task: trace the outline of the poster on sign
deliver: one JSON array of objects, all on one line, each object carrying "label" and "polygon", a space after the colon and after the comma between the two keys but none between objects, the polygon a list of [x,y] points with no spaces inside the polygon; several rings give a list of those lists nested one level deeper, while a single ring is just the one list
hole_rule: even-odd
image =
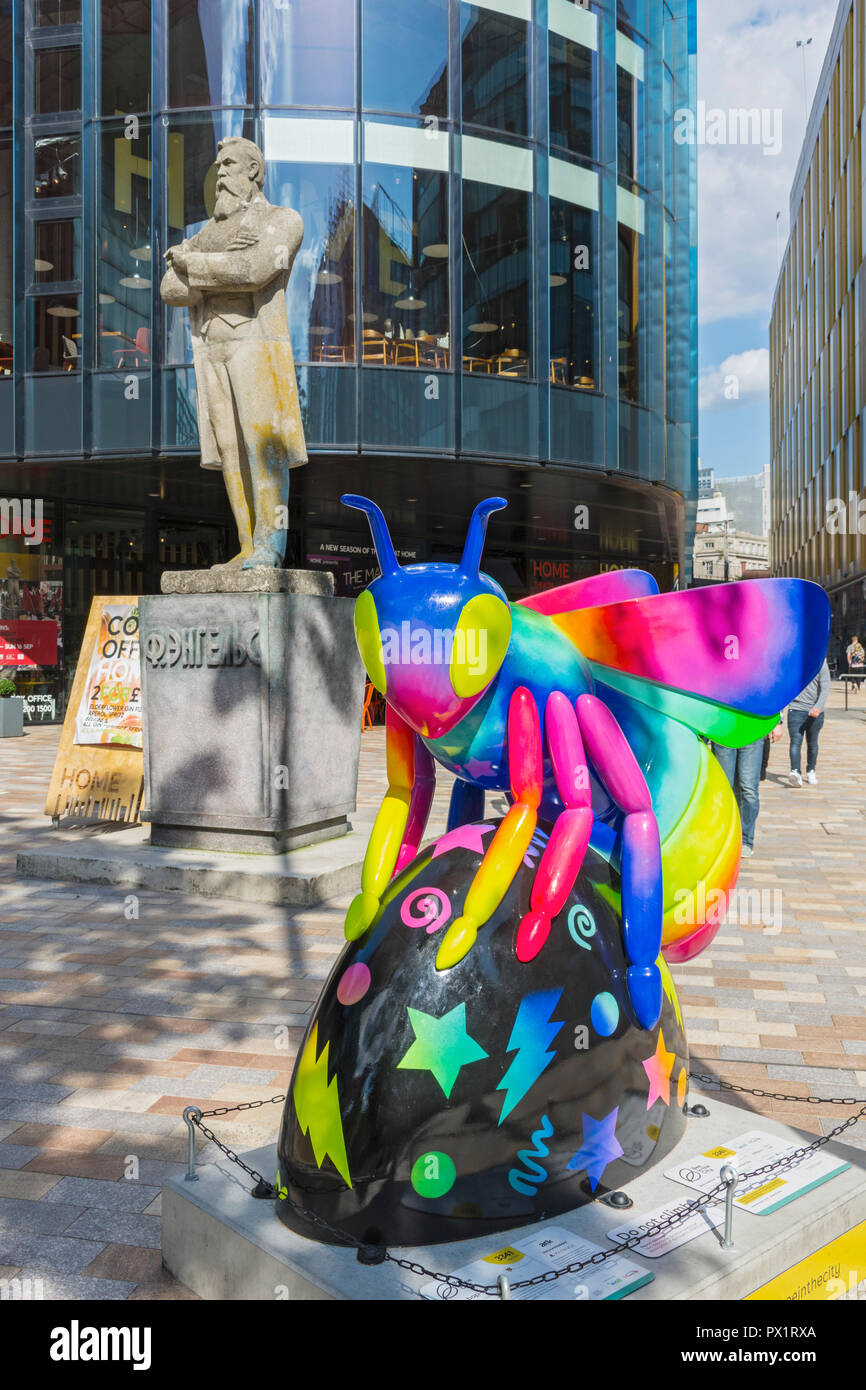
[{"label": "poster on sign", "polygon": [[92,651],[87,677],[76,715],[75,745],[125,745],[142,749],[142,722],[138,604],[105,604],[102,610],[97,640]]}]

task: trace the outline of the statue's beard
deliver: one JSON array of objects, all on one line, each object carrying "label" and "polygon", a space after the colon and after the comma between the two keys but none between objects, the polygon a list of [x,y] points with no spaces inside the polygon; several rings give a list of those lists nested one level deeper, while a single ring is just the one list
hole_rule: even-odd
[{"label": "statue's beard", "polygon": [[252,198],[253,186],[247,181],[242,182],[236,181],[233,186],[223,187],[217,192],[213,215],[216,220],[224,220],[236,212],[247,206]]}]

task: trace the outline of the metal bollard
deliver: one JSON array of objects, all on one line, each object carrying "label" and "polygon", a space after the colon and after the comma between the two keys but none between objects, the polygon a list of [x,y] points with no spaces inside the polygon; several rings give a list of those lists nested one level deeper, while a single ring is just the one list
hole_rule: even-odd
[{"label": "metal bollard", "polygon": [[725,1164],[720,1171],[720,1178],[726,1184],[725,1203],[725,1222],[723,1248],[729,1249],[733,1247],[732,1231],[733,1221],[733,1207],[735,1191],[739,1176],[736,1170],[730,1165]]},{"label": "metal bollard", "polygon": [[499,1292],[498,1296],[500,1300],[511,1300],[510,1284],[507,1276],[503,1273],[498,1276],[497,1283]]},{"label": "metal bollard", "polygon": [[186,1107],[183,1113],[183,1118],[188,1128],[188,1169],[184,1180],[190,1182],[198,1180],[198,1176],[195,1171],[195,1123],[192,1117],[195,1116],[197,1120],[201,1118],[202,1113],[199,1107],[193,1105]]}]

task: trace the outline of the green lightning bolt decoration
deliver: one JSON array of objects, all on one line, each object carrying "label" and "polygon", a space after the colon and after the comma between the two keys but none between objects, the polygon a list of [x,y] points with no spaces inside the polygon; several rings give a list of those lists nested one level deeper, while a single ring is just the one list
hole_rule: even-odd
[{"label": "green lightning bolt decoration", "polygon": [[303,1135],[309,1133],[317,1165],[320,1169],[326,1154],[348,1186],[352,1187],[344,1139],[336,1075],[328,1083],[328,1066],[329,1042],[325,1044],[318,1058],[317,1022],[313,1028],[298,1064],[294,1087],[294,1102],[297,1119]]}]

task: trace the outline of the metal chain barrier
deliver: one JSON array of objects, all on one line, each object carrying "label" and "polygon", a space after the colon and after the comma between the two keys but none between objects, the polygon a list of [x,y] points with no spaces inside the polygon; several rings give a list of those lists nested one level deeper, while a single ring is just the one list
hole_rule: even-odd
[{"label": "metal chain barrier", "polygon": [[[729,1190],[731,1183],[722,1180],[713,1188],[640,1233],[587,1258],[512,1284],[501,1276],[497,1283],[484,1285],[465,1280],[456,1275],[432,1270],[417,1262],[399,1257],[386,1249],[370,1245],[286,1197],[282,1199],[301,1218],[336,1239],[338,1243],[356,1248],[364,1263],[391,1263],[405,1271],[452,1287],[496,1298],[510,1297],[513,1291],[538,1286],[604,1263],[607,1259],[633,1251],[643,1242],[675,1227]],[[860,1109],[826,1135],[746,1174],[739,1175],[738,1181],[750,1181],[793,1165],[809,1154],[818,1151],[861,1119],[866,1117],[866,1102],[851,1097],[833,1098],[794,1096],[745,1087],[706,1074],[690,1073],[690,1079],[718,1091],[729,1091],[761,1098],[797,1103],[859,1105]],[[267,1104],[285,1102],[286,1094],[204,1112],[188,1106],[183,1115],[190,1129],[190,1176],[194,1177],[193,1127],[197,1128],[230,1160],[257,1182],[252,1195],[260,1198],[277,1197],[276,1189],[263,1175],[250,1167],[231,1149],[220,1141],[201,1120],[234,1112],[255,1109]]]}]

